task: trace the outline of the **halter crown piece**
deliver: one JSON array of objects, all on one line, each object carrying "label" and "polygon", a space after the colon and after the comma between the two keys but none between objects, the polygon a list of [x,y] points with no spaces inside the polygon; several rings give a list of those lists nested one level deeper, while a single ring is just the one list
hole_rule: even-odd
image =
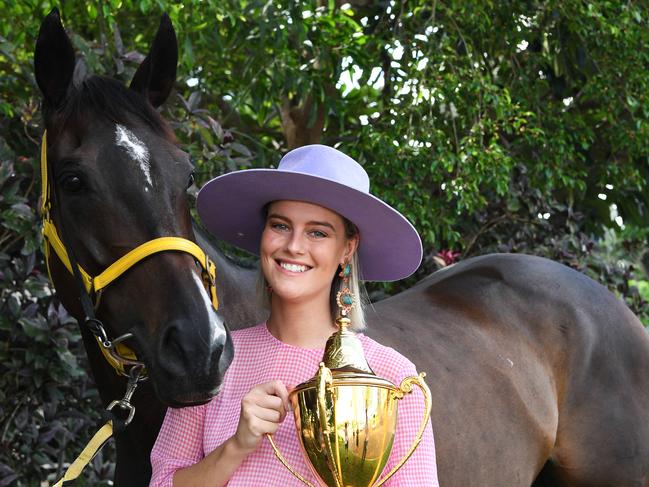
[{"label": "halter crown piece", "polygon": [[[71,274],[79,276],[86,293],[94,298],[94,308],[98,307],[101,295],[105,288],[142,260],[156,253],[167,251],[175,251],[187,253],[193,256],[202,269],[203,281],[209,292],[214,309],[218,309],[218,302],[215,284],[215,265],[196,243],[181,237],[162,237],[145,242],[118,259],[98,275],[93,277],[80,266],[70,255],[64,244],[50,215],[51,205],[51,191],[48,179],[47,146],[46,131],[42,137],[41,154],[41,204],[40,209],[43,221],[43,244],[47,270],[51,282],[50,259],[52,250]],[[100,349],[107,360],[120,375],[130,377],[124,366],[143,366],[142,362],[137,362],[134,352],[121,342],[130,337],[130,333],[111,341],[107,336],[100,322],[93,317],[87,316],[86,320],[99,325],[99,331],[91,328],[100,346]],[[85,309],[87,315],[92,313]],[[72,268],[75,263],[76,269]]]}]

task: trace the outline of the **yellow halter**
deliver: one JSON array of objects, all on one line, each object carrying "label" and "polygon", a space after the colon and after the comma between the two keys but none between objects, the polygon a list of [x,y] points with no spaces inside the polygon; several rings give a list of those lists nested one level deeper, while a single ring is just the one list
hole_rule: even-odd
[{"label": "yellow halter", "polygon": [[[102,291],[125,272],[145,258],[157,253],[165,251],[175,251],[188,253],[193,256],[202,268],[203,281],[208,289],[214,309],[218,309],[218,302],[215,285],[215,265],[196,243],[181,237],[161,237],[149,241],[142,244],[121,257],[98,275],[93,277],[78,264],[78,269],[87,293],[96,297],[95,306],[97,306]],[[71,262],[65,247],[50,216],[51,202],[50,186],[48,180],[46,131],[42,137],[41,156],[41,204],[40,208],[43,221],[43,244],[47,270],[51,282],[50,260],[52,249],[69,272],[73,273]],[[104,356],[117,372],[123,375],[128,375],[124,369],[124,363],[112,356],[97,335],[97,340]],[[136,357],[133,351],[122,343],[115,343],[118,356],[134,361]]]}]

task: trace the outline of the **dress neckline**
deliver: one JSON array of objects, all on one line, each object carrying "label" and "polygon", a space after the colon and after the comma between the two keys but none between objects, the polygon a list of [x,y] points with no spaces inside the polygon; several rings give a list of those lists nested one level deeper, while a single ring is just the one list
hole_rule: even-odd
[{"label": "dress neckline", "polygon": [[273,345],[281,347],[286,347],[298,351],[313,353],[317,352],[323,355],[324,351],[324,348],[308,348],[300,347],[286,343],[280,340],[273,335],[269,330],[267,326],[267,322],[264,322],[262,328],[267,338]]}]

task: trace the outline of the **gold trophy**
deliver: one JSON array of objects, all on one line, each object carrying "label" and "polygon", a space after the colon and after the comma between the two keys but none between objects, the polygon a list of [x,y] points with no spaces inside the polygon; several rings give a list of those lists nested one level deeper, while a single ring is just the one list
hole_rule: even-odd
[{"label": "gold trophy", "polygon": [[[336,320],[340,329],[329,338],[317,373],[312,379],[297,386],[289,396],[293,408],[297,432],[304,455],[312,471],[323,487],[378,487],[388,480],[407,461],[419,444],[429,420],[431,409],[431,393],[424,381],[425,373],[405,378],[398,387],[388,380],[376,376],[365,359],[361,344],[354,332],[348,330],[350,322],[346,315],[353,305],[349,290],[346,286],[338,295],[338,303],[342,310],[340,318]],[[399,463],[379,480],[390,454],[397,425],[397,411],[398,401],[411,391],[414,384],[422,390],[425,400],[424,415],[418,432],[411,447]],[[272,435],[267,435],[277,458],[294,476],[307,485],[315,487],[288,464],[273,441]]]}]

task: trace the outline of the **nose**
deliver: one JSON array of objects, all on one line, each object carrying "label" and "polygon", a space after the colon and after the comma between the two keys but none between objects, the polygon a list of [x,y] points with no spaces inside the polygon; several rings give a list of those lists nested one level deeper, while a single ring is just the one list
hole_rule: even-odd
[{"label": "nose", "polygon": [[187,254],[175,252],[159,253],[156,258],[144,261],[135,268],[130,278],[115,283],[116,287],[109,298],[117,299],[116,290],[131,294],[137,289],[146,289],[141,298],[134,300],[130,295],[122,298],[134,303],[133,313],[144,325],[133,328],[157,397],[166,405],[177,407],[207,402],[217,393],[225,373],[233,357],[233,347],[222,315],[215,310],[201,280],[193,258]]},{"label": "nose", "polygon": [[158,356],[163,358],[160,362],[161,367],[169,376],[180,376],[185,366],[189,362],[189,358],[197,352],[195,345],[188,337],[187,335],[182,333],[182,323],[176,321],[169,324],[160,339],[160,348]]},{"label": "nose", "polygon": [[287,242],[287,246],[286,250],[292,254],[304,254],[305,250],[304,249],[304,237],[302,233],[295,231],[291,233],[290,237]]}]

